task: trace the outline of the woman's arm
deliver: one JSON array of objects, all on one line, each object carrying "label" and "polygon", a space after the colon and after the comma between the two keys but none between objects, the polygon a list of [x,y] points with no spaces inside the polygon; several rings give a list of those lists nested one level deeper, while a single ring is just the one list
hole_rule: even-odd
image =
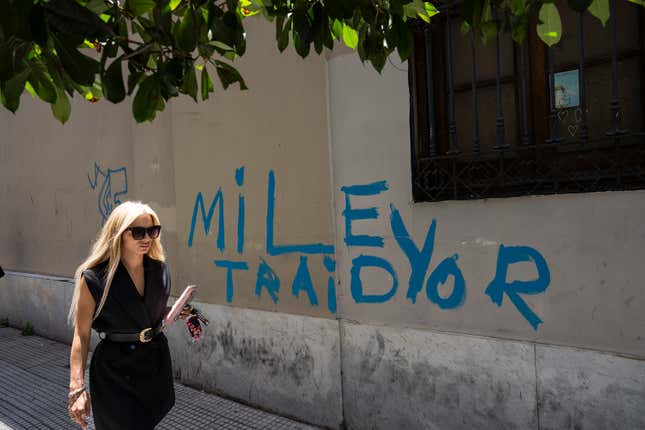
[{"label": "woman's arm", "polygon": [[86,390],[81,389],[85,387],[84,380],[84,375],[90,340],[93,315],[95,307],[95,302],[83,277],[80,282],[80,292],[76,312],[74,336],[71,347],[70,356],[70,378],[69,387],[70,393],[81,391],[80,393],[70,399],[69,410],[70,416],[76,421],[85,429],[87,425],[86,417],[90,414],[90,404],[88,395]]}]

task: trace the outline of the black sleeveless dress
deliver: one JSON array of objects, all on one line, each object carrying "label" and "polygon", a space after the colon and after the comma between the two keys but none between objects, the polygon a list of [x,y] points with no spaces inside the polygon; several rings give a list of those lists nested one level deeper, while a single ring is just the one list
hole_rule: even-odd
[{"label": "black sleeveless dress", "polygon": [[[96,430],[151,430],[159,423],[175,403],[171,359],[166,337],[161,332],[150,342],[116,342],[101,340],[94,351],[90,367],[90,397]],[[169,295],[171,282],[167,265],[163,262],[144,256],[144,277],[145,281],[144,296],[140,296],[126,268],[120,262],[103,309],[92,326],[97,332],[137,332],[149,327],[155,328],[161,322]],[[97,306],[101,299],[107,273],[107,261],[82,273]]]}]

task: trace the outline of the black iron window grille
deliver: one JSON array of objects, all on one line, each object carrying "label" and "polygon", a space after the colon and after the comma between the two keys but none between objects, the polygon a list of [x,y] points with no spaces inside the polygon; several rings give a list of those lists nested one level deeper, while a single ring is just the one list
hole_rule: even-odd
[{"label": "black iron window grille", "polygon": [[439,6],[441,13],[433,18],[430,25],[423,24],[415,29],[413,54],[409,66],[413,191],[414,201],[460,200],[528,195],[638,189],[645,189],[645,9],[623,0],[610,0],[611,15],[606,27],[588,13],[580,14],[568,8],[564,2],[560,8],[563,26],[563,38],[556,46],[548,47],[537,38],[534,24],[522,45],[513,42],[509,33],[501,32],[486,44],[471,33],[461,33],[460,3],[447,3]]}]

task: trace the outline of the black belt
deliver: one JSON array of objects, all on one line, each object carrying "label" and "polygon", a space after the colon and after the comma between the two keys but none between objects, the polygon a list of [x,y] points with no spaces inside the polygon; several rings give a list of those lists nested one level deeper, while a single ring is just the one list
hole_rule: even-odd
[{"label": "black belt", "polygon": [[103,338],[110,341],[121,342],[136,342],[147,343],[151,341],[157,335],[163,330],[163,326],[160,325],[154,328],[147,328],[138,332],[127,333],[115,332],[105,332]]}]

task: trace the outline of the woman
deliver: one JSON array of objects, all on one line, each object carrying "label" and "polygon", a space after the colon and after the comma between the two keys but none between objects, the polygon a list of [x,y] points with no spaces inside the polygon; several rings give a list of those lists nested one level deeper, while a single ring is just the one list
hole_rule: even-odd
[{"label": "woman", "polygon": [[[159,237],[161,228],[157,215],[149,206],[138,202],[125,202],[114,209],[106,221],[89,256],[78,268],[75,275],[76,283],[69,316],[75,327],[70,357],[69,415],[86,430],[91,404],[96,430],[140,430],[153,429],[171,409],[175,402],[170,355],[166,337],[161,331],[162,319],[168,309],[166,305],[170,290],[170,276]],[[92,327],[98,332],[101,339],[93,354],[90,367],[90,396],[84,384],[84,371]],[[180,318],[188,316],[185,310]]]}]

